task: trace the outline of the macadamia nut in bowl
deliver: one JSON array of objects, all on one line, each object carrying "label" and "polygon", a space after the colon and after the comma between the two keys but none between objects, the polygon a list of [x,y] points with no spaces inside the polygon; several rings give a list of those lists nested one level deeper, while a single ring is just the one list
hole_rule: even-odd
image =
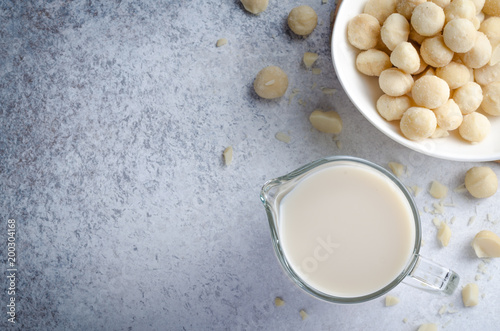
[{"label": "macadamia nut in bowl", "polygon": [[[416,7],[429,1],[397,1],[395,13],[388,1],[370,1],[374,3],[386,3],[380,15],[372,9],[363,11],[368,0],[351,0],[342,2],[339,8],[332,34],[332,58],[337,77],[349,99],[368,121],[394,141],[421,153],[439,158],[460,161],[483,161],[500,160],[500,117],[497,113],[497,87],[487,85],[500,81],[500,63],[490,64],[490,62],[479,68],[472,68],[484,63],[489,49],[483,33],[492,44],[498,34],[494,28],[494,20],[480,28],[480,22],[491,18],[480,10],[477,15],[475,5],[465,11],[448,9],[448,22],[446,18],[446,9],[451,3],[460,1],[431,1],[445,12],[445,22],[441,31],[431,36],[424,36],[417,33],[411,23],[411,15]],[[368,35],[356,38],[370,41],[357,48],[348,39],[348,26],[351,20],[362,14],[368,15],[369,25],[374,27]],[[462,90],[471,90],[475,95],[463,96],[457,90],[470,82],[475,83]],[[405,118],[404,114],[413,107],[426,109],[417,116],[411,112]],[[412,73],[416,65],[414,49],[423,61],[417,71]],[[411,123],[420,123],[416,117],[428,124],[419,128],[411,127]],[[424,41],[435,37],[434,43]],[[441,12],[431,5],[435,13]],[[411,138],[404,136],[403,129]],[[368,52],[360,56],[357,63],[358,54]],[[371,32],[378,30],[380,25],[379,34]],[[465,111],[458,113],[461,106]],[[424,86],[434,86],[430,90]],[[388,55],[392,68],[387,61]],[[451,23],[446,34],[445,29]]]}]

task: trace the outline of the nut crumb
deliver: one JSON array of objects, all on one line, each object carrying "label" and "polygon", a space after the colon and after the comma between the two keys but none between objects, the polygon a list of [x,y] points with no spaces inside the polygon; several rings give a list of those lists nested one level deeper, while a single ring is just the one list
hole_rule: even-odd
[{"label": "nut crumb", "polygon": [[285,302],[284,301],[282,298],[278,297],[276,297],[274,303],[275,301],[275,306],[278,307],[279,307],[283,306]]},{"label": "nut crumb", "polygon": [[312,72],[314,75],[318,75],[321,74],[321,69],[319,68],[312,68]]},{"label": "nut crumb", "polygon": [[[317,53],[307,52],[305,52],[303,56],[303,62],[307,69],[311,68],[314,63],[315,63],[319,56]],[[313,72],[314,74],[314,70],[313,68]]]},{"label": "nut crumb", "polygon": [[285,133],[281,132],[277,132],[275,135],[275,138],[278,140],[288,144],[289,142],[290,144],[291,139],[289,135]]},{"label": "nut crumb", "polygon": [[333,95],[337,90],[333,88],[329,88],[323,87],[321,89],[324,94],[329,95]]},{"label": "nut crumb", "polygon": [[220,38],[222,39],[218,39],[216,45],[216,47],[221,47],[227,44],[227,42],[228,42],[226,38]]},{"label": "nut crumb", "polygon": [[406,172],[405,166],[399,163],[395,162],[389,162],[388,165],[391,170],[396,177],[401,178],[401,176],[405,174]]},{"label": "nut crumb", "polygon": [[229,146],[224,150],[223,155],[226,167],[227,166],[228,166],[232,163],[233,155],[233,150],[232,146]]},{"label": "nut crumb", "polygon": [[304,320],[308,317],[308,315],[304,309],[301,309],[299,313],[303,321]]},{"label": "nut crumb", "polygon": [[472,216],[469,218],[468,225],[468,226],[472,225],[474,223],[476,216]]}]

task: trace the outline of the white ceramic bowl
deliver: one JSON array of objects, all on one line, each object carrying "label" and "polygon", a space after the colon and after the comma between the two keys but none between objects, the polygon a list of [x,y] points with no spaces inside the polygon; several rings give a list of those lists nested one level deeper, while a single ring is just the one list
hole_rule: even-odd
[{"label": "white ceramic bowl", "polygon": [[399,127],[399,122],[388,122],[379,115],[375,107],[377,99],[382,93],[378,85],[378,77],[369,77],[362,74],[355,68],[355,57],[359,51],[349,44],[346,31],[348,22],[351,18],[361,13],[367,0],[345,0],[341,4],[337,14],[332,37],[332,57],[337,76],[347,95],[360,112],[376,127],[390,138],[407,147],[424,154],[439,158],[458,161],[483,161],[500,160],[500,117],[487,116],[491,122],[491,132],[483,141],[477,144],[470,144],[459,137],[457,130],[451,132],[449,137],[437,139],[429,139],[419,142],[411,141],[402,136]]}]

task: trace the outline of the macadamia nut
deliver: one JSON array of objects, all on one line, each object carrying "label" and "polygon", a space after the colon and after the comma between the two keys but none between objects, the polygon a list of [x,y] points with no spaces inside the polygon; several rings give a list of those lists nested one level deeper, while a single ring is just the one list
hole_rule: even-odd
[{"label": "macadamia nut", "polygon": [[482,22],[480,26],[479,31],[485,34],[488,38],[492,46],[494,47],[499,44],[500,44],[500,17],[489,17]]},{"label": "macadamia nut", "polygon": [[382,25],[388,16],[395,12],[396,12],[396,6],[399,0],[368,0],[365,5],[363,12],[370,15],[374,16],[379,22]]},{"label": "macadamia nut", "polygon": [[453,58],[454,53],[445,44],[443,36],[439,35],[438,36],[427,38],[422,42],[420,49],[420,54],[425,62],[430,65],[436,67],[441,67],[445,66],[450,63]]},{"label": "macadamia nut", "polygon": [[489,40],[485,34],[481,32],[476,32],[476,39],[473,47],[467,52],[463,54],[460,54],[460,58],[465,65],[471,68],[479,68],[484,66],[490,61],[492,50],[491,44]]},{"label": "macadamia nut", "polygon": [[446,17],[446,23],[447,23],[454,19],[461,18],[466,19],[470,21],[475,17],[476,13],[476,8],[474,4],[471,0],[453,0],[448,6],[444,8],[444,12]]},{"label": "macadamia nut", "polygon": [[439,107],[446,103],[449,98],[450,94],[450,90],[448,84],[442,79],[436,76],[425,75],[417,80],[414,84],[412,90],[412,96],[416,104],[419,106],[427,108],[432,109]]},{"label": "macadamia nut", "polygon": [[470,169],[466,172],[465,179],[465,187],[473,197],[478,198],[486,198],[491,196],[495,194],[498,188],[498,179],[494,171],[489,167],[484,166],[482,167],[474,167]]},{"label": "macadamia nut", "polygon": [[416,72],[420,67],[420,57],[416,49],[411,43],[407,42],[403,42],[396,46],[390,56],[390,62],[396,67],[402,70],[406,73],[412,74]]},{"label": "macadamia nut", "polygon": [[426,2],[426,0],[400,0],[397,5],[396,7],[396,11],[407,19],[410,20],[413,12],[416,7],[421,4]]},{"label": "macadamia nut", "polygon": [[410,25],[405,17],[397,13],[393,13],[387,18],[382,27],[380,31],[380,35],[385,45],[392,51],[399,44],[408,40],[408,38],[410,31]]},{"label": "macadamia nut", "polygon": [[382,117],[388,121],[400,120],[405,112],[412,106],[411,99],[405,95],[394,97],[384,94],[377,100],[376,108],[379,113]]},{"label": "macadamia nut", "polygon": [[257,94],[262,98],[269,99],[278,98],[284,95],[288,87],[288,78],[286,73],[280,68],[276,66],[269,66],[262,69],[257,75],[254,81],[254,89]]},{"label": "macadamia nut", "polygon": [[476,10],[476,15],[480,13],[481,13],[485,3],[485,0],[472,0],[473,4],[474,3]]},{"label": "macadamia nut", "polygon": [[500,1],[498,0],[485,0],[485,3],[483,7],[483,12],[488,15],[491,16],[500,16]]},{"label": "macadamia nut", "polygon": [[469,20],[462,18],[458,18],[452,20],[446,24],[443,30],[443,35],[444,41],[447,47],[451,49],[453,52],[462,53],[468,52],[474,45],[476,38],[476,34],[477,32],[472,22]]},{"label": "macadamia nut", "polygon": [[444,8],[449,5],[451,1],[449,0],[431,0],[432,2],[436,4],[442,8]]},{"label": "macadamia nut", "polygon": [[476,69],[474,69],[474,77],[476,82],[481,85],[486,85],[492,82],[500,81],[500,63],[498,63],[494,65],[486,65],[480,68]]},{"label": "macadamia nut", "polygon": [[392,67],[391,61],[389,55],[382,51],[374,49],[369,50],[360,52],[356,58],[356,66],[359,71],[364,74],[370,76],[380,76],[381,72]]},{"label": "macadamia nut", "polygon": [[417,141],[422,140],[431,136],[434,132],[436,128],[437,124],[436,117],[434,113],[430,110],[426,108],[418,107],[411,107],[404,113],[402,118],[400,122],[400,128],[404,136],[409,139]]},{"label": "macadamia nut", "polygon": [[391,96],[399,96],[403,95],[407,93],[411,90],[413,83],[413,77],[409,74],[405,73],[399,69],[394,68],[390,68],[382,72],[379,77],[379,85],[383,92]]},{"label": "macadamia nut", "polygon": [[318,18],[316,12],[310,6],[302,5],[303,6],[296,7],[291,10],[288,16],[288,25],[293,32],[298,35],[305,36],[309,35],[316,27],[318,22]]},{"label": "macadamia nut", "polygon": [[476,254],[480,258],[491,258],[500,257],[500,237],[493,232],[488,230],[484,230],[477,233],[472,243],[472,246]]},{"label": "macadamia nut", "polygon": [[435,71],[436,76],[446,81],[451,89],[455,89],[466,84],[466,83],[470,81],[470,71],[465,65],[452,61],[447,65],[443,67],[437,68]]},{"label": "macadamia nut", "polygon": [[445,15],[443,9],[437,5],[431,2],[425,2],[415,7],[411,17],[411,24],[414,29],[418,33],[423,36],[432,36],[440,32],[443,28],[445,21]]},{"label": "macadamia nut", "polygon": [[241,2],[246,10],[251,13],[254,14],[258,14],[266,10],[268,6],[268,0],[241,0]]},{"label": "macadamia nut", "polygon": [[461,110],[462,114],[469,114],[477,110],[481,104],[483,97],[482,89],[480,85],[474,82],[469,82],[455,90],[453,95],[453,99]]},{"label": "macadamia nut", "polygon": [[491,125],[487,117],[477,112],[474,112],[464,116],[463,121],[459,128],[459,133],[462,138],[470,142],[475,143],[482,141],[489,133],[491,129]]},{"label": "macadamia nut", "polygon": [[370,15],[366,14],[360,14],[351,19],[348,24],[347,29],[347,37],[350,44],[355,47],[361,50],[367,50],[373,48],[377,45],[378,40],[381,30],[380,24],[376,18]]},{"label": "macadamia nut", "polygon": [[463,120],[463,116],[458,106],[453,99],[449,99],[445,104],[433,110],[437,119],[437,123],[439,127],[445,130],[454,130],[458,128],[461,124]]},{"label": "macadamia nut", "polygon": [[500,81],[498,82],[494,82],[487,85],[483,88],[483,100],[481,104],[481,107],[485,113],[495,116],[500,116]]}]

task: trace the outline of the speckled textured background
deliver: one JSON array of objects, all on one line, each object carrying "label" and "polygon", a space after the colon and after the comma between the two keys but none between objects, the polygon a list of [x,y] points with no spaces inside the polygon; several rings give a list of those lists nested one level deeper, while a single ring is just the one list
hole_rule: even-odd
[{"label": "speckled textured background", "polygon": [[[0,327],[23,330],[358,330],[416,330],[421,323],[433,322],[448,330],[497,330],[500,323],[500,261],[491,261],[482,273],[468,243],[476,232],[484,228],[500,232],[499,196],[480,201],[452,190],[462,182],[465,171],[473,165],[430,158],[401,147],[372,127],[354,108],[342,90],[331,64],[329,45],[329,23],[334,1],[271,1],[267,10],[257,17],[246,12],[238,1],[58,1],[0,1],[0,228],[2,275],[7,275],[7,219],[16,219],[17,268],[16,325],[7,322],[7,280],[2,281]],[[385,166],[392,160],[405,164],[409,170],[403,181],[408,185],[420,185],[424,191],[415,198],[421,209],[425,244],[421,253],[455,269],[462,277],[462,284],[477,280],[483,295],[479,307],[464,309],[459,293],[445,298],[401,285],[391,292],[402,300],[392,308],[383,307],[383,298],[359,305],[341,306],[318,301],[294,287],[282,271],[273,253],[265,212],[258,198],[263,182],[318,158],[339,153],[363,157]],[[435,238],[434,215],[422,211],[436,202],[425,191],[435,178],[450,187],[449,204],[441,218],[449,220],[456,215],[450,247],[441,248]],[[289,74],[290,86],[284,98],[268,101],[256,97],[251,86],[257,71],[268,65],[279,65]],[[317,11],[321,23],[308,38],[298,38],[288,31],[285,18],[292,7],[307,3]],[[312,129],[307,117],[315,108],[336,109],[342,117],[345,130],[335,139]],[[300,62],[304,51],[318,52],[321,74],[313,75]],[[221,153],[230,144],[234,149],[234,162],[225,167]],[[289,145],[274,138],[277,131],[290,134]],[[321,86],[338,90],[332,96],[322,93]],[[274,307],[274,297],[283,297],[285,306]],[[215,42],[224,36],[229,43],[217,49]],[[305,309],[310,316],[302,322],[298,310]],[[469,216],[477,215],[475,223],[468,225]],[[489,164],[500,175],[499,164]],[[437,313],[446,304],[446,312]]]}]

